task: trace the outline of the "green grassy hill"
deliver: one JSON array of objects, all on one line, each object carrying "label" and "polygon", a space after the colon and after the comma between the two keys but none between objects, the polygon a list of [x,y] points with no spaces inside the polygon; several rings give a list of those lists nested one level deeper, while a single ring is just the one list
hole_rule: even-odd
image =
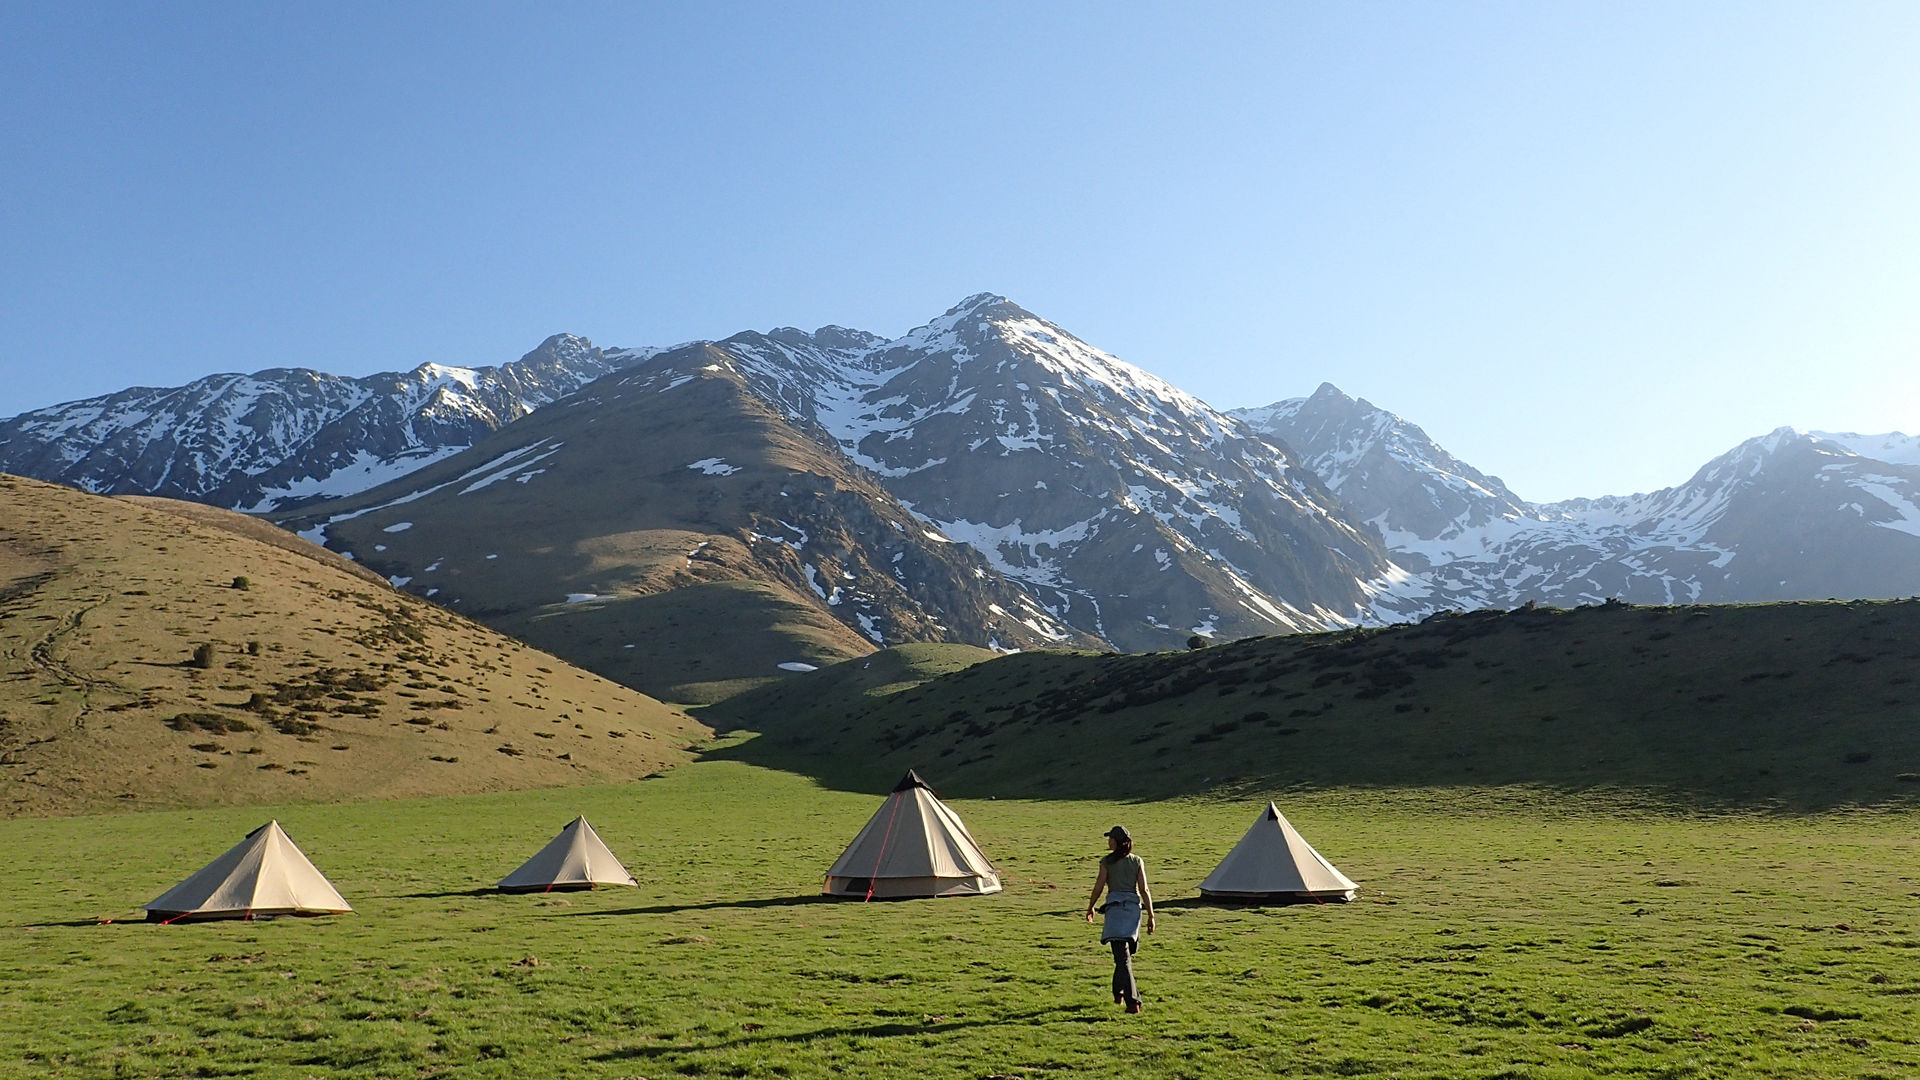
[{"label": "green grassy hill", "polygon": [[778,667],[785,662],[829,666],[871,648],[820,608],[775,583],[738,580],[699,583],[648,595],[622,594],[489,616],[489,624],[509,636],[532,643],[586,669],[627,686],[651,688],[679,703],[711,702],[792,677]]},{"label": "green grassy hill", "polygon": [[972,795],[1149,798],[1216,789],[1545,785],[1560,790],[1619,788],[1695,804],[1808,808],[1909,801],[1920,795],[1920,601],[1667,608],[1605,607],[1437,617],[1417,626],[1248,640],[1189,653],[1117,655],[1031,653],[995,659],[877,696],[840,667],[810,674],[714,712],[713,722],[767,733],[731,752],[752,761],[805,770],[839,786],[879,791],[911,765],[944,791]]},{"label": "green grassy hill", "polygon": [[705,731],[681,712],[403,593],[305,542],[239,515],[156,500],[111,499],[0,475],[0,816],[71,814],[103,809],[409,796],[600,782],[636,777],[687,759],[686,745]]}]

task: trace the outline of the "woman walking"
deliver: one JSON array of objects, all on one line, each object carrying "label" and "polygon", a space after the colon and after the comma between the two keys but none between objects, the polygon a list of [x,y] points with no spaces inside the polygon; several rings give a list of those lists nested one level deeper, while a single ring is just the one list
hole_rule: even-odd
[{"label": "woman walking", "polygon": [[1127,1013],[1140,1013],[1143,1007],[1133,975],[1131,955],[1137,952],[1141,920],[1144,912],[1146,931],[1151,934],[1155,927],[1152,902],[1142,859],[1133,853],[1133,841],[1124,827],[1116,826],[1106,834],[1109,853],[1102,858],[1085,915],[1086,921],[1091,923],[1103,891],[1108,893],[1108,902],[1098,909],[1104,913],[1101,941],[1112,948],[1114,961],[1112,988],[1116,1004],[1125,1003]]}]

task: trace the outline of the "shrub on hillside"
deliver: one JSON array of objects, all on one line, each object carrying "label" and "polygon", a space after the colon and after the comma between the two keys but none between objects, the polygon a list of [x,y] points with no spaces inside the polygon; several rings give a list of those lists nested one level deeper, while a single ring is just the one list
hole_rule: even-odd
[{"label": "shrub on hillside", "polygon": [[242,720],[217,714],[201,712],[178,713],[166,721],[167,726],[176,731],[202,730],[218,735],[233,732],[241,732],[254,730],[252,725]]},{"label": "shrub on hillside", "polygon": [[309,735],[320,729],[319,725],[296,717],[275,717],[270,722],[272,727],[282,734],[297,736]]}]

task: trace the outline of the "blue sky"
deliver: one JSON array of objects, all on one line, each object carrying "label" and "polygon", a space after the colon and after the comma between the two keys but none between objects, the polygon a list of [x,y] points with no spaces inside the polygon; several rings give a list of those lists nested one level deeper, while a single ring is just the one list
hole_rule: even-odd
[{"label": "blue sky", "polygon": [[1534,500],[1641,490],[1680,482],[1710,457],[1774,427],[1920,431],[1920,4],[1405,4],[553,5],[86,5],[18,2],[0,11],[0,415],[119,388],[281,365],[359,374],[423,363],[498,364],[563,329],[614,345],[661,344],[771,326],[835,323],[898,334],[975,291],[994,291],[1224,408],[1302,395],[1324,380],[1411,418],[1461,456]]}]

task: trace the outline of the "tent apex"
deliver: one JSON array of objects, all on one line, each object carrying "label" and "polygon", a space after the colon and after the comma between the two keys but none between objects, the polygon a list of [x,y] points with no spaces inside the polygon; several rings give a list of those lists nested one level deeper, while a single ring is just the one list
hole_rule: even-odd
[{"label": "tent apex", "polygon": [[931,790],[930,786],[918,775],[916,771],[910,768],[892,790],[897,792],[909,790],[915,788],[922,788]]}]

